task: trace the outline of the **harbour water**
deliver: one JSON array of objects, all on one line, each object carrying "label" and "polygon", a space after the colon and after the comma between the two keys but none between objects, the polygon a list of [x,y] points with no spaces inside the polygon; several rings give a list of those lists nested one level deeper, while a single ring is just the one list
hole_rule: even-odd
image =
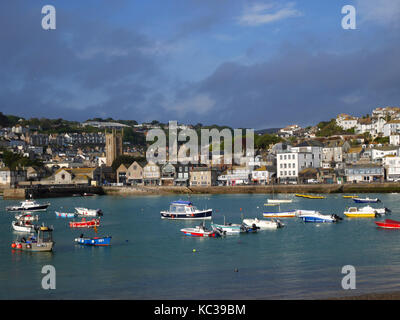
[{"label": "harbour water", "polygon": [[[198,225],[199,221],[173,221],[160,219],[160,211],[168,208],[171,201],[179,199],[187,200],[187,196],[129,196],[95,196],[85,197],[42,199],[38,202],[52,202],[47,211],[38,213],[41,222],[54,226],[53,238],[56,242],[53,253],[30,253],[11,250],[10,245],[17,235],[10,226],[15,213],[6,212],[5,207],[18,202],[0,200],[0,299],[320,299],[376,292],[400,291],[400,230],[385,230],[377,228],[372,218],[354,219],[345,218],[338,223],[304,223],[298,218],[281,219],[285,225],[283,229],[261,231],[254,234],[244,234],[219,238],[198,238],[186,237],[180,232],[180,228]],[[239,223],[242,218],[262,218],[263,211],[272,211],[277,208],[263,206],[271,195],[253,194],[205,195],[191,196],[190,200],[199,208],[214,208],[213,221]],[[71,219],[57,218],[54,211],[72,212],[75,207],[101,208],[104,213],[97,235],[112,235],[112,247],[88,247],[75,244],[73,240],[81,234],[96,235],[92,229],[69,229],[68,224]],[[336,214],[342,217],[344,209],[349,206],[362,206],[366,204],[354,204],[353,199],[344,199],[341,194],[326,195],[326,199],[313,200],[280,194],[274,198],[291,198],[294,202],[281,205],[281,210],[298,209],[315,209],[324,214]],[[362,197],[379,198],[382,202],[371,206],[390,208],[393,212],[386,217],[400,221],[400,194],[363,194]],[[41,272],[43,265],[53,265],[56,270],[56,290],[43,290],[41,284],[43,276]],[[341,271],[344,265],[353,265],[356,270],[356,290],[343,290],[341,284],[344,275]]]}]

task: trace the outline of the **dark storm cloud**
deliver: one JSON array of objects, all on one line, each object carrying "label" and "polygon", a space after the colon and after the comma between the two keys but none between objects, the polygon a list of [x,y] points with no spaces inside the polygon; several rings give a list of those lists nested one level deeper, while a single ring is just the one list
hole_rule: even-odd
[{"label": "dark storm cloud", "polygon": [[92,20],[62,9],[57,12],[57,29],[53,31],[44,31],[41,27],[40,6],[23,6],[21,1],[3,3],[0,13],[0,41],[2,49],[0,53],[0,82],[0,108],[3,113],[32,117],[46,116],[82,120],[100,115],[113,116],[123,118],[135,118],[135,105],[142,103],[146,100],[146,94],[150,92],[150,83],[162,75],[157,60],[150,52],[154,44],[145,35],[119,27],[112,27],[107,22]]},{"label": "dark storm cloud", "polygon": [[[394,45],[370,51],[366,49],[344,54],[323,53],[312,53],[301,47],[284,47],[278,57],[267,62],[248,65],[242,65],[238,63],[225,63],[220,66],[208,78],[184,88],[177,96],[177,101],[188,95],[206,95],[215,102],[214,107],[206,115],[199,115],[199,121],[206,122],[228,123],[234,126],[262,127],[295,123],[309,125],[335,117],[338,113],[345,112],[363,116],[377,106],[398,105],[400,100],[400,66],[398,59],[400,52],[399,41]],[[189,114],[197,113],[188,106]]]}]

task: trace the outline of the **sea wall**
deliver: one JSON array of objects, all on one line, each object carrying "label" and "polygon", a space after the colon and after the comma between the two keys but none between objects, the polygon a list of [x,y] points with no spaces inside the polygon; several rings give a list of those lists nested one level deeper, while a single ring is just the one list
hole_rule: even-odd
[{"label": "sea wall", "polygon": [[100,194],[100,195],[104,194],[104,190],[100,187],[88,186],[45,186],[37,187],[38,186],[30,188],[12,188],[4,189],[3,198],[4,200],[17,199],[27,199],[32,195],[33,198],[43,198],[62,197],[66,197],[71,196],[75,194],[80,194],[87,193]]},{"label": "sea wall", "polygon": [[257,194],[274,193],[312,193],[316,194],[323,193],[393,193],[400,192],[400,183],[367,183],[363,184],[345,184],[341,185],[335,184],[317,184],[295,185],[262,185],[240,186],[224,186],[202,187],[193,187],[165,186],[152,187],[148,186],[122,187],[103,187],[105,194],[117,194],[126,195],[130,194],[134,195],[169,194],[230,194],[253,193]]}]

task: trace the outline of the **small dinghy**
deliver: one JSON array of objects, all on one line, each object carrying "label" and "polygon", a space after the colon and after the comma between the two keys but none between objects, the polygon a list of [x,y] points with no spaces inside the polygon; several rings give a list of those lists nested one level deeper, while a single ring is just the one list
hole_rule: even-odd
[{"label": "small dinghy", "polygon": [[91,209],[78,207],[74,209],[76,210],[78,215],[87,216],[102,216],[103,214],[101,210],[99,209]]},{"label": "small dinghy", "polygon": [[376,203],[381,202],[380,199],[376,198],[353,198],[353,201],[356,203]]},{"label": "small dinghy", "polygon": [[388,229],[400,229],[400,221],[393,220],[389,219],[385,219],[384,221],[375,221],[375,223],[378,227]]},{"label": "small dinghy", "polygon": [[179,231],[183,232],[186,236],[205,237],[218,237],[222,235],[220,231],[221,230],[216,229],[212,230],[208,229],[203,225],[205,224],[200,224],[200,225],[193,228],[184,228]]},{"label": "small dinghy", "polygon": [[99,219],[95,219],[89,220],[88,221],[84,218],[82,218],[82,220],[78,222],[77,221],[73,221],[69,223],[69,226],[72,228],[87,228],[96,227],[100,226],[100,221]]},{"label": "small dinghy", "polygon": [[16,221],[12,221],[12,226],[15,231],[20,232],[29,233],[34,231],[35,230],[35,226],[28,221],[24,221],[18,220]]},{"label": "small dinghy", "polygon": [[243,223],[248,226],[251,227],[255,226],[261,230],[274,229],[280,228],[284,226],[285,225],[278,220],[277,221],[273,220],[263,220],[265,219],[260,220],[257,218],[253,218],[255,219],[243,219]]},{"label": "small dinghy", "polygon": [[68,218],[74,218],[76,215],[76,213],[71,213],[59,212],[55,211],[55,213],[57,217]]},{"label": "small dinghy", "polygon": [[75,239],[75,242],[79,244],[91,246],[110,246],[111,244],[111,236],[99,237],[84,237],[82,233],[80,236],[80,237]]},{"label": "small dinghy", "polygon": [[15,219],[16,219],[20,221],[38,221],[38,215],[33,215],[29,213],[24,213],[15,215]]}]

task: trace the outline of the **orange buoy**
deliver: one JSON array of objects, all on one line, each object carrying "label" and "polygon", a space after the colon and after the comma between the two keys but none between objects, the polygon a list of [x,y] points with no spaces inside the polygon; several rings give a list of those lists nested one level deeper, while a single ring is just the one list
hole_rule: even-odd
[{"label": "orange buoy", "polygon": [[13,242],[11,245],[12,248],[15,248],[16,246],[15,242],[14,244]]},{"label": "orange buoy", "polygon": [[20,244],[18,244],[17,247],[18,249],[22,249],[22,245]]}]

